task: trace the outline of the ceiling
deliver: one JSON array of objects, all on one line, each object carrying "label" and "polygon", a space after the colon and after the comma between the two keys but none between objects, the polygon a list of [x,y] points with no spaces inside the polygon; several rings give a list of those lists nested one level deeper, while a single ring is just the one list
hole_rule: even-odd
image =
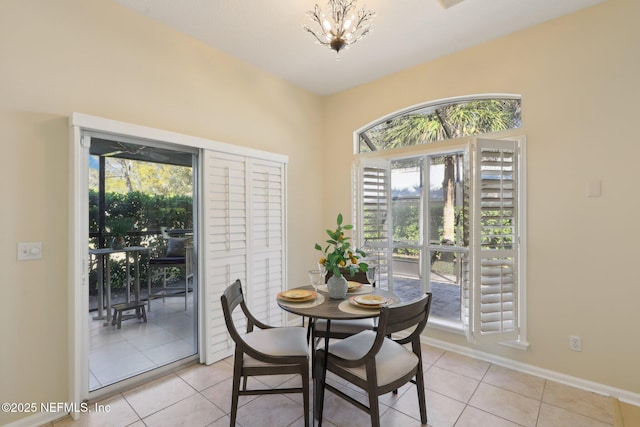
[{"label": "ceiling", "polygon": [[120,3],[233,56],[241,59],[301,87],[320,95],[329,95],[458,51],[602,2],[603,0],[358,0],[358,7],[366,6],[376,12],[371,33],[349,49],[342,51],[338,61],[334,51],[316,44],[311,35],[303,31],[302,24],[311,24],[306,14],[318,2],[323,12],[327,11],[326,0],[114,0]]},{"label": "ceiling", "polygon": [[117,141],[118,137],[114,134],[112,139],[106,139],[95,137],[91,138],[90,155],[125,159],[190,167],[193,165],[193,153],[161,147],[157,147],[148,143],[144,145],[141,140],[139,143],[128,143],[121,141]]}]

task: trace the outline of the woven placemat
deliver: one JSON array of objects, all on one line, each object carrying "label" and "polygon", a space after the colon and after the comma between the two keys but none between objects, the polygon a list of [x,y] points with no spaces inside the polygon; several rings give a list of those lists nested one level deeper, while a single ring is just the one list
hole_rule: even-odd
[{"label": "woven placemat", "polygon": [[352,305],[347,299],[338,305],[338,308],[342,311],[347,313],[359,315],[364,314],[369,314],[376,313],[380,308],[362,308]]}]

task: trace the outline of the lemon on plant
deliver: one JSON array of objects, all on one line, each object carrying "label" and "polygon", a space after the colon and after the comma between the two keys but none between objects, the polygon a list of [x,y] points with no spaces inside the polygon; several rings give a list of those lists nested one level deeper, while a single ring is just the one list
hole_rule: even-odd
[{"label": "lemon on plant", "polygon": [[345,230],[352,230],[354,226],[348,225],[343,225],[343,217],[339,213],[336,222],[338,227],[333,230],[325,230],[330,240],[325,240],[328,245],[324,248],[317,243],[314,248],[322,254],[319,260],[319,264],[325,267],[320,269],[332,270],[336,275],[340,276],[338,269],[348,268],[352,275],[356,270],[364,271],[367,265],[359,262],[360,255],[365,256],[363,251],[351,247],[350,238],[345,236]]}]

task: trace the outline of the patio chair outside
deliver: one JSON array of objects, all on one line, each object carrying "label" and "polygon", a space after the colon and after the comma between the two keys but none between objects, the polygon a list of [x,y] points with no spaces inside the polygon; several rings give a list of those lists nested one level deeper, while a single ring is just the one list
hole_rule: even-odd
[{"label": "patio chair outside", "polygon": [[[187,304],[189,288],[189,279],[192,275],[192,258],[193,250],[190,238],[182,238],[168,237],[166,246],[161,244],[156,249],[156,254],[149,259],[149,267],[148,304],[149,312],[151,309],[151,299],[163,298],[163,302],[166,297],[184,295],[185,301],[185,310],[187,310]],[[184,288],[167,287],[167,268],[179,268],[184,270]],[[151,280],[152,274],[154,269],[162,269],[162,288],[152,293],[151,284]]]}]

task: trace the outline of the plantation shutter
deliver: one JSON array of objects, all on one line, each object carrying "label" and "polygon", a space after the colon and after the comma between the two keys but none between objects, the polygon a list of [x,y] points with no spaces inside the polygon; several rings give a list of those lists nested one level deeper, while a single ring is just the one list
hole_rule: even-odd
[{"label": "plantation shutter", "polygon": [[285,312],[277,306],[277,294],[284,290],[286,266],[285,241],[285,208],[284,204],[285,176],[285,164],[266,160],[252,159],[249,164],[249,241],[250,249],[249,254],[250,276],[248,282],[249,306],[253,314],[258,318],[268,324],[279,326],[283,325]]},{"label": "plantation shutter", "polygon": [[[238,278],[242,281],[245,297],[252,312],[262,321],[278,325],[282,323],[283,313],[277,308],[275,296],[285,287],[285,221],[286,165],[283,161],[255,158],[221,152],[205,150],[203,157],[203,201],[204,253],[203,257],[204,297],[204,327],[205,332],[204,362],[210,364],[231,354],[234,346],[226,328],[219,298],[226,288]],[[238,321],[243,319],[242,313],[236,313]],[[244,328],[240,321],[237,325],[242,332]]]},{"label": "plantation shutter", "polygon": [[472,334],[476,342],[490,342],[517,340],[519,333],[518,300],[519,283],[518,277],[519,242],[518,205],[518,149],[516,141],[495,141],[478,139],[475,143],[473,172],[474,176],[473,221],[473,257],[472,262],[473,294],[472,309],[473,317]]},{"label": "plantation shutter", "polygon": [[377,269],[377,286],[388,289],[391,272],[391,217],[389,213],[390,203],[390,169],[389,162],[385,160],[361,158],[354,163],[352,176],[354,201],[353,211],[355,215],[353,222],[356,231],[355,236],[357,245],[365,250],[367,254],[366,262],[374,265]]},{"label": "plantation shutter", "polygon": [[463,205],[465,214],[462,215],[464,234],[464,245],[470,249],[460,254],[461,258],[461,320],[466,337],[470,342],[473,338],[472,333],[472,310],[473,302],[472,298],[473,292],[473,276],[472,271],[473,249],[470,243],[472,226],[472,219],[470,214],[472,203],[472,182],[470,178],[471,174],[471,161],[472,157],[469,148],[467,148],[463,166],[463,173],[465,177],[463,187]]},{"label": "plantation shutter", "polygon": [[220,298],[226,287],[239,278],[246,290],[247,278],[247,235],[246,182],[246,157],[210,151],[205,151],[203,173],[204,177],[203,218],[205,232],[204,247],[204,273],[206,290],[205,295],[205,325],[207,337],[207,345],[204,363],[212,363],[231,354],[234,347],[228,334],[220,304]]}]

